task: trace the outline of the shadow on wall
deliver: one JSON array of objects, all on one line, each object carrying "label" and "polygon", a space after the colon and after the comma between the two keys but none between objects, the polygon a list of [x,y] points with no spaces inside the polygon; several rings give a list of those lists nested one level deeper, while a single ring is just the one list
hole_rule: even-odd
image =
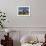
[{"label": "shadow on wall", "polygon": [[20,41],[14,40],[13,41],[13,46],[21,46],[21,45]]}]

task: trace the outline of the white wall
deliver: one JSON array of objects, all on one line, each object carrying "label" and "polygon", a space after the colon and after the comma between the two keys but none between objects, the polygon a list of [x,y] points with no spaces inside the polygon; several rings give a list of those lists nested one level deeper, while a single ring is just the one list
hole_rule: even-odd
[{"label": "white wall", "polygon": [[40,27],[44,26],[43,27],[45,26],[46,28],[46,5],[45,7],[46,2],[45,4],[46,0],[33,0],[32,3],[32,14],[33,12],[32,17],[32,26],[42,26]]},{"label": "white wall", "polygon": [[[32,0],[32,7],[31,4],[31,0],[17,0],[19,1],[13,0],[0,0],[0,9],[6,12],[7,17],[9,22],[5,25],[8,27],[46,27],[46,6],[45,3],[46,5],[46,0],[42,1],[44,0]],[[18,17],[17,14],[17,6],[23,6],[24,5],[31,6],[32,14],[30,17]]]}]

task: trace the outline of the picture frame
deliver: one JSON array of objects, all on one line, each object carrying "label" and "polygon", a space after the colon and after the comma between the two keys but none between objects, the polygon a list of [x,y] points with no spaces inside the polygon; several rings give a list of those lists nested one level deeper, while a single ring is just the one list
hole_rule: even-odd
[{"label": "picture frame", "polygon": [[17,9],[17,16],[30,16],[31,11],[30,10],[30,6],[18,6]]}]

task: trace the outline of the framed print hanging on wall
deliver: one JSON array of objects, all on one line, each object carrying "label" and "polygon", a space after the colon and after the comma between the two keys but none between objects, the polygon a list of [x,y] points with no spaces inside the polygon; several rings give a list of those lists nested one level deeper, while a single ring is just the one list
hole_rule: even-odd
[{"label": "framed print hanging on wall", "polygon": [[30,12],[31,14],[30,10],[30,6],[18,6],[17,9],[17,16],[30,16]]}]

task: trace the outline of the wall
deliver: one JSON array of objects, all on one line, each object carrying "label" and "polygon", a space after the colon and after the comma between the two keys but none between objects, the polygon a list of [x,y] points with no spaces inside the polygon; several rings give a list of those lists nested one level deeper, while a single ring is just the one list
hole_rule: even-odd
[{"label": "wall", "polygon": [[[6,12],[7,17],[8,21],[6,25],[8,27],[46,27],[46,5],[45,7],[46,2],[45,4],[46,0],[42,1],[44,0],[34,0],[36,1],[32,0],[32,6],[31,4],[31,0],[22,0],[24,1],[20,0],[16,1],[17,0],[6,0],[8,1],[4,0],[0,0],[0,8],[1,10]],[[32,14],[30,17],[17,17],[17,6],[21,6],[24,5],[31,6]]]}]

